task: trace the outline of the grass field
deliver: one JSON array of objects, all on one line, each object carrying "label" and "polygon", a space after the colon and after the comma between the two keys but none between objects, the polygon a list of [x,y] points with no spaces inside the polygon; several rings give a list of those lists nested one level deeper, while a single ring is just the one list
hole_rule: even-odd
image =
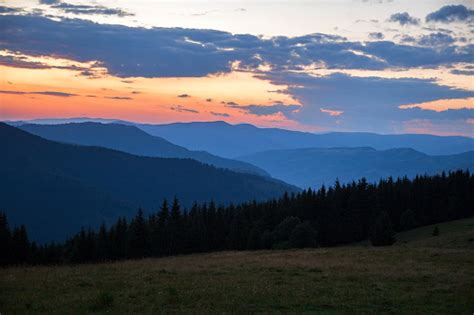
[{"label": "grass field", "polygon": [[116,314],[154,313],[167,310],[204,312],[241,311],[311,311],[325,313],[411,313],[470,314],[474,313],[474,219],[439,224],[440,236],[431,237],[432,226],[398,234],[400,241],[395,246],[383,248],[361,246],[299,250],[240,252],[227,252],[76,266],[42,267],[15,267],[0,270],[0,314],[42,313],[47,314],[103,313]]}]

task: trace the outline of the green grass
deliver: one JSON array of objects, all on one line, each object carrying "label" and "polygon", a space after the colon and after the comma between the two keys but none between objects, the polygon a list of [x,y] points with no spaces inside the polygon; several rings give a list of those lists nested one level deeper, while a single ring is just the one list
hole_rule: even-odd
[{"label": "green grass", "polygon": [[[471,219],[439,225],[440,235],[432,238],[430,227],[400,234],[404,241],[392,247],[378,248],[360,246],[296,250],[239,252],[227,252],[75,266],[17,267],[0,270],[0,314],[78,314],[101,313],[115,314],[156,313],[162,311],[194,312],[255,311],[285,312],[290,311],[309,311],[323,313],[408,313],[471,314],[474,310],[474,242],[468,241],[473,232]],[[462,245],[451,247],[454,234]]]},{"label": "green grass", "polygon": [[[397,234],[396,236],[398,244],[408,244],[411,246],[422,246],[452,248],[474,248],[474,218],[468,218],[470,219],[465,219],[453,221],[427,226],[422,227]],[[439,236],[434,237],[432,236],[433,230],[437,226],[440,232]]]}]

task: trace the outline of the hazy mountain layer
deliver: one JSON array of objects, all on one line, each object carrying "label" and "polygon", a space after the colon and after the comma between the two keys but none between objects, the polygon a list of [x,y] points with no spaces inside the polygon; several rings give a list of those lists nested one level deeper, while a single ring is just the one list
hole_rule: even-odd
[{"label": "hazy mountain layer", "polygon": [[372,182],[382,178],[404,176],[413,177],[418,174],[434,174],[439,172],[460,169],[474,170],[474,151],[454,155],[436,156],[430,156],[412,149],[394,149],[378,151],[372,148],[362,147],[364,148],[312,148],[288,150],[275,150],[262,152],[240,158],[263,168],[276,178],[280,179],[303,188],[310,187],[319,188],[321,184],[333,185],[337,177],[341,182],[348,182],[364,177]]}]

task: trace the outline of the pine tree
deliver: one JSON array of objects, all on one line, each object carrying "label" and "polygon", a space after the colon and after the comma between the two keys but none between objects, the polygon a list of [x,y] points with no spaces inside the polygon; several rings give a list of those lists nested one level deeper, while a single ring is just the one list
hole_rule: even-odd
[{"label": "pine tree", "polygon": [[25,226],[21,225],[20,227],[14,229],[12,236],[12,245],[11,249],[13,254],[13,263],[18,264],[28,263],[30,256],[30,245],[27,234]]},{"label": "pine tree", "polygon": [[373,246],[388,246],[392,245],[395,241],[394,233],[390,219],[386,211],[381,212],[376,220],[371,232],[370,239]]},{"label": "pine tree", "polygon": [[0,266],[8,265],[8,264],[12,263],[12,259],[11,254],[12,254],[11,243],[11,232],[8,224],[7,217],[5,213],[0,213]]},{"label": "pine tree", "polygon": [[134,258],[140,258],[149,256],[149,247],[147,225],[144,218],[143,210],[140,208],[132,221],[130,225],[129,253],[129,257]]},{"label": "pine tree", "polygon": [[171,209],[168,229],[169,233],[169,249],[171,253],[181,253],[182,247],[181,249],[182,227],[182,217],[179,203],[177,198],[175,196]]},{"label": "pine tree", "polygon": [[405,211],[404,211],[401,216],[400,219],[400,226],[401,230],[408,230],[412,229],[416,227],[416,223],[415,214],[413,210],[409,209]]}]

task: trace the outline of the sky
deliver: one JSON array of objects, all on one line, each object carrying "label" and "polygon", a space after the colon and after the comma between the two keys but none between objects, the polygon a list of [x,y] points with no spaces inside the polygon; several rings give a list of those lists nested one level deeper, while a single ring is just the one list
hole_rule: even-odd
[{"label": "sky", "polygon": [[76,1],[72,0],[0,0],[0,121],[42,118],[95,117],[154,123],[225,120],[230,123],[248,123],[263,127],[277,127],[315,132],[338,131],[358,131],[384,133],[421,133],[474,136],[474,7],[472,1],[418,1],[392,0],[234,1],[175,0],[171,1],[133,0]]}]

